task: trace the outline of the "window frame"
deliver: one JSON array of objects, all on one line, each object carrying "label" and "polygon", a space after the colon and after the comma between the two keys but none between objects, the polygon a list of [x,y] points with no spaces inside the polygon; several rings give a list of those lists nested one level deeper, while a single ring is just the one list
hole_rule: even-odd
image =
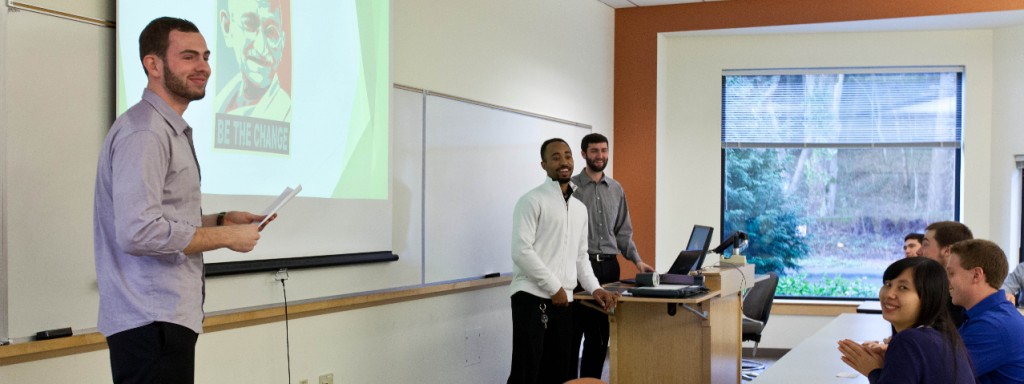
[{"label": "window frame", "polygon": [[[720,151],[720,189],[719,228],[724,229],[719,233],[720,241],[724,240],[726,223],[725,211],[727,203],[726,194],[727,150],[735,148],[838,148],[911,148],[915,147],[938,148],[954,147],[954,151],[953,216],[951,220],[960,221],[962,204],[962,166],[964,145],[963,134],[964,94],[965,68],[961,66],[909,66],[905,67],[845,67],[723,70],[721,77],[721,113],[722,147]],[[956,84],[956,111],[955,122],[958,132],[956,142],[906,143],[891,143],[877,144],[805,143],[788,145],[784,144],[734,144],[726,141],[726,89],[728,76],[761,75],[800,75],[833,74],[928,73],[953,72],[959,73]],[[877,297],[794,296],[775,295],[780,299],[800,301],[878,301]],[[1021,237],[1024,239],[1024,213],[1022,213]],[[1024,212],[1024,182],[1022,182],[1022,212]],[[1020,250],[1024,255],[1024,240],[1022,240]],[[1024,168],[1020,168],[1021,176],[1024,181]]]}]

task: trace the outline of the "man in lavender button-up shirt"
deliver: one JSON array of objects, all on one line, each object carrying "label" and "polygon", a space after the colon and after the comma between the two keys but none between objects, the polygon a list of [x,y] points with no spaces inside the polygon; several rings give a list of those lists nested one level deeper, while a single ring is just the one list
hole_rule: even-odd
[{"label": "man in lavender button-up shirt", "polygon": [[203,251],[226,248],[241,252],[252,251],[260,237],[256,223],[264,218],[247,212],[225,212],[205,216],[201,213],[200,172],[192,141],[192,129],[181,117],[190,102],[203,98],[210,73],[209,52],[204,39],[194,24],[183,19],[159,18],[150,23],[140,35],[140,54],[148,82],[141,101],[117,119],[106,137],[98,162],[94,207],[94,236],[95,260],[100,296],[98,328],[107,338],[114,381],[120,383],[193,382],[195,341],[202,330],[204,292]]}]

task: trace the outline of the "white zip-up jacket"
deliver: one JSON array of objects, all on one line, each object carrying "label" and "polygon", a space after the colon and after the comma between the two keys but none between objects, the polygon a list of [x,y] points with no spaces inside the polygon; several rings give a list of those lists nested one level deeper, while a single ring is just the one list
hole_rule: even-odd
[{"label": "white zip-up jacket", "polygon": [[[565,200],[558,182],[545,177],[545,182],[522,196],[517,203],[513,215],[512,242],[513,278],[510,286],[512,294],[523,291],[545,299],[550,298],[561,288],[566,291],[569,301],[573,301],[572,292],[578,281],[589,294],[601,287],[592,270],[588,254],[588,213],[583,203],[574,197]],[[571,182],[570,188],[576,189]]]}]

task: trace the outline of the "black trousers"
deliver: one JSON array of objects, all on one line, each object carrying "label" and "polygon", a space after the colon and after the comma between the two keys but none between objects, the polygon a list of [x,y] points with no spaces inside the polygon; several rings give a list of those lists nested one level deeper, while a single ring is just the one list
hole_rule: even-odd
[{"label": "black trousers", "polygon": [[[522,291],[512,295],[511,300],[513,327],[513,349],[511,371],[507,383],[527,384],[542,383],[560,384],[573,378],[571,341],[572,329],[572,307],[554,307],[549,299],[541,298]],[[542,314],[546,314],[548,318],[546,328],[542,320]],[[547,308],[543,311],[539,308],[543,305]]]},{"label": "black trousers", "polygon": [[[578,377],[584,377],[601,378],[604,364],[607,355],[609,338],[609,320],[606,314],[585,306],[578,302],[573,302],[573,339],[572,344],[574,348],[573,359],[573,367],[579,366]],[[599,262],[591,261],[592,268],[598,280],[602,285],[620,280],[620,268],[616,258]],[[582,349],[582,359],[578,353],[582,339],[583,344]]]},{"label": "black trousers", "polygon": [[182,383],[189,384],[194,382],[195,350],[198,334],[186,327],[166,322],[155,322],[144,326],[117,333],[107,338],[110,355],[113,381],[118,384]]}]

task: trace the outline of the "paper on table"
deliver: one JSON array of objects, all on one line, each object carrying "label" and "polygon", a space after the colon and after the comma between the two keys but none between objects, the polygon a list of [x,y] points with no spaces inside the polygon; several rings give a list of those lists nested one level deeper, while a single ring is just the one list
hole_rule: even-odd
[{"label": "paper on table", "polygon": [[302,190],[301,183],[294,188],[286,187],[282,194],[277,197],[267,208],[263,214],[266,216],[259,224],[260,228],[282,207],[287,203]]}]

